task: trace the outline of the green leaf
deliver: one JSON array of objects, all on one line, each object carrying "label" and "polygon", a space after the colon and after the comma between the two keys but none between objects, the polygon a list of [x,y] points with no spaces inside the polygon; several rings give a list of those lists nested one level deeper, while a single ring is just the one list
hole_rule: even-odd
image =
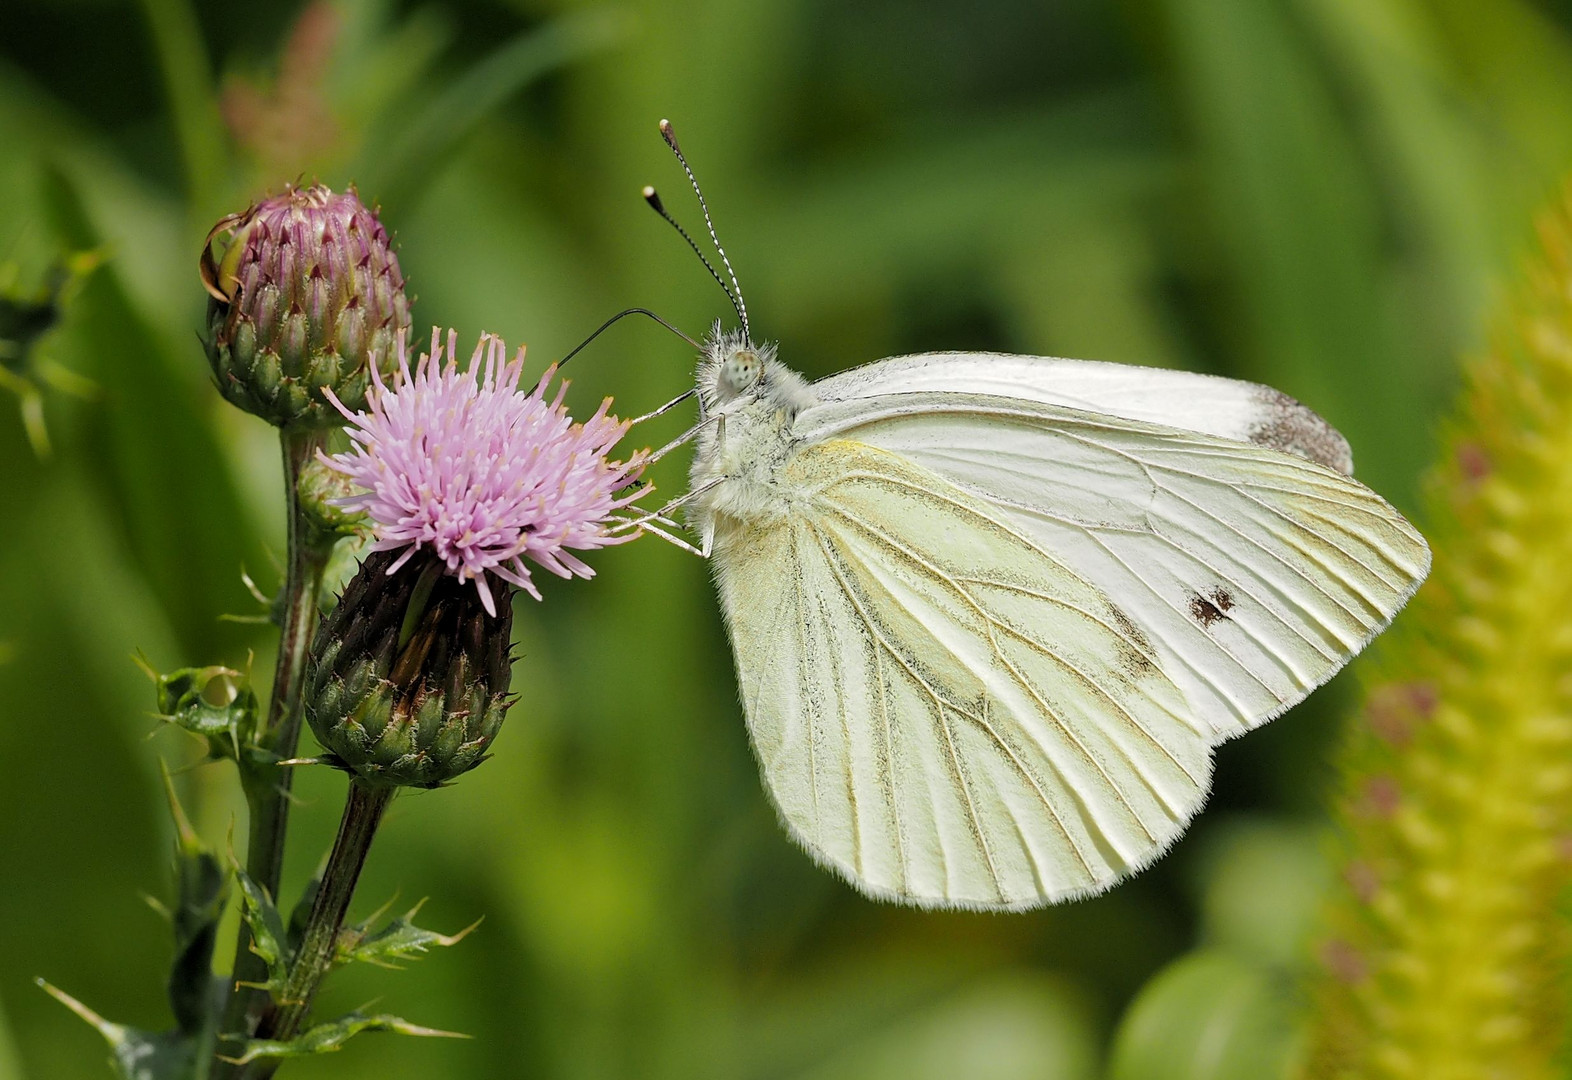
[{"label": "green leaf", "polygon": [[419,186],[431,182],[432,170],[422,168],[420,163],[442,160],[494,109],[529,84],[556,69],[607,48],[625,35],[626,22],[616,11],[598,10],[563,17],[538,29],[527,30],[504,43],[433,98],[413,121],[393,139],[375,144],[375,154],[364,159],[360,172],[366,190],[379,192],[384,205],[401,206],[419,195]]},{"label": "green leaf", "polygon": [[322,867],[317,871],[306,885],[291,912],[287,927],[287,938],[289,952],[292,956],[303,939],[309,917],[322,883]]},{"label": "green leaf", "polygon": [[262,987],[275,994],[282,989],[288,974],[289,952],[285,927],[277,909],[267,891],[257,883],[232,858],[232,869],[241,891],[242,915],[251,934],[251,948],[266,964],[270,976]]},{"label": "green leaf", "polygon": [[1313,49],[1298,32],[1288,5],[1244,0],[1217,0],[1202,4],[1166,0],[1161,6],[1170,26],[1175,78],[1200,152],[1195,173],[1230,284],[1228,327],[1247,349],[1246,375],[1268,376],[1274,385],[1315,407],[1361,449],[1361,477],[1386,494],[1403,493],[1423,463],[1426,443],[1423,418],[1406,410],[1395,414],[1380,403],[1402,399],[1425,359],[1404,351],[1405,341],[1394,338],[1382,307],[1381,228],[1378,193]]},{"label": "green leaf", "polygon": [[1330,876],[1322,851],[1323,835],[1314,825],[1244,816],[1214,821],[1198,841],[1196,857],[1190,866],[1200,886],[1202,940],[1206,944],[1227,949],[1258,964],[1292,971],[1309,957],[1308,941],[1317,927]]},{"label": "green leaf", "polygon": [[376,914],[358,926],[343,931],[338,942],[335,963],[360,961],[391,969],[400,968],[396,961],[418,958],[434,947],[450,947],[461,941],[480,925],[480,919],[450,936],[416,927],[412,921],[426,901],[422,901],[375,933],[369,932],[370,925],[376,920]]},{"label": "green leaf", "polygon": [[166,674],[155,672],[144,660],[137,660],[155,684],[159,719],[178,726],[206,740],[211,758],[229,758],[239,762],[254,739],[259,708],[256,694],[241,672],[218,665],[196,668],[182,668]]},{"label": "green leaf", "polygon": [[43,419],[43,391],[45,386],[86,398],[91,397],[97,386],[49,358],[40,343],[60,322],[67,302],[82,278],[98,267],[103,257],[99,252],[80,252],[73,255],[57,254],[41,282],[23,284],[23,273],[17,262],[0,262],[0,387],[18,396],[25,429],[35,454],[44,459],[52,451]]},{"label": "green leaf", "polygon": [[384,1031],[414,1036],[468,1039],[468,1035],[420,1026],[391,1015],[367,1015],[356,1011],[332,1021],[314,1026],[302,1034],[288,1041],[264,1040],[249,1040],[243,1053],[237,1057],[224,1059],[237,1064],[244,1064],[263,1058],[286,1058],[307,1056],[338,1051],[355,1035],[370,1031]]},{"label": "green leaf", "polygon": [[990,973],[930,1000],[918,1000],[880,1022],[859,1024],[843,1047],[817,1038],[804,1039],[804,1029],[798,1029],[796,1054],[807,1054],[809,1063],[805,1069],[787,1071],[757,1056],[754,1076],[791,1076],[796,1080],[1057,1080],[1088,1080],[1097,1075],[1097,1047],[1086,1004],[1071,983],[1021,970]]},{"label": "green leaf", "polygon": [[39,978],[36,984],[97,1030],[112,1048],[112,1062],[119,1076],[126,1080],[189,1080],[204,1073],[197,1072],[200,1064],[197,1041],[180,1031],[154,1033],[110,1022],[70,995]]},{"label": "green leaf", "polygon": [[154,43],[184,161],[191,201],[204,211],[223,181],[227,140],[198,19],[192,4],[178,0],[142,0],[141,5]]},{"label": "green leaf", "polygon": [[180,1032],[204,1040],[212,1038],[225,992],[224,981],[216,979],[211,968],[218,927],[228,899],[229,874],[219,858],[203,845],[180,806],[167,767],[163,771],[167,796],[176,828],[176,902],[169,911],[175,939],[175,954],[169,975],[168,994]]},{"label": "green leaf", "polygon": [[1158,973],[1135,998],[1115,1034],[1107,1077],[1111,1080],[1266,1080],[1288,1076],[1300,1047],[1288,987],[1264,970],[1231,954],[1216,950],[1200,950],[1177,960]]},{"label": "green leaf", "polygon": [[352,535],[346,537],[333,546],[326,565],[318,595],[319,609],[324,616],[332,611],[344,589],[357,572],[369,546],[369,539],[363,535]]},{"label": "green leaf", "polygon": [[12,1026],[7,1016],[3,1000],[0,1000],[0,1076],[9,1080],[24,1080],[24,1074],[12,1030]]}]

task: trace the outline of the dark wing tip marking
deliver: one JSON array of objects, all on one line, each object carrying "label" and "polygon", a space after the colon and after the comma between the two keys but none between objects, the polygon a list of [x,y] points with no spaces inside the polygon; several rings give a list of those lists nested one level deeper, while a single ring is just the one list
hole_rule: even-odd
[{"label": "dark wing tip marking", "polygon": [[1247,432],[1247,438],[1253,444],[1303,457],[1347,476],[1353,475],[1352,453],[1347,442],[1340,433],[1317,414],[1287,394],[1269,387],[1261,386],[1256,396],[1256,403],[1260,410],[1259,417]]}]

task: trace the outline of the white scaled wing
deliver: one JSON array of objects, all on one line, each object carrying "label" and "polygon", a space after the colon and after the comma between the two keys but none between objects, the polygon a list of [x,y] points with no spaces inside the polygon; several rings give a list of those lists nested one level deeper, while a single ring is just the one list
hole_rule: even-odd
[{"label": "white scaled wing", "polygon": [[1349,446],[1339,433],[1316,414],[1282,392],[1260,384],[1190,372],[1084,360],[991,353],[930,353],[892,358],[839,373],[813,384],[813,392],[822,401],[841,401],[903,393],[952,393],[1001,396],[1182,429],[1296,454],[1348,475],[1354,471]]},{"label": "white scaled wing", "polygon": [[[789,454],[776,480],[791,496],[792,511],[769,520],[723,522],[716,535],[715,562],[723,607],[734,643],[744,706],[767,786],[787,826],[809,851],[872,895],[932,906],[1020,909],[1102,889],[1159,855],[1201,805],[1209,779],[1211,730],[1170,673],[1163,654],[1122,604],[1036,535],[1036,524],[990,490],[944,479],[896,445],[903,421],[800,445]],[[984,444],[994,422],[963,421]]]},{"label": "white scaled wing", "polygon": [[1180,690],[1186,720],[1215,742],[1262,723],[1292,705],[1333,674],[1394,616],[1429,571],[1429,550],[1415,529],[1381,498],[1339,470],[1339,462],[1193,430],[1090,412],[1023,397],[921,390],[828,400],[799,414],[792,433],[806,444],[845,439],[879,449],[947,482],[1088,586],[1146,641],[1158,669]]}]

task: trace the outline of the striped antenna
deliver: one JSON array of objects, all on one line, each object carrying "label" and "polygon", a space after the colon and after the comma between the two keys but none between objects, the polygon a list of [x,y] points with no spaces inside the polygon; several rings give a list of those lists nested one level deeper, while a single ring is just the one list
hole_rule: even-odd
[{"label": "striped antenna", "polygon": [[642,191],[643,197],[649,206],[664,220],[673,227],[687,243],[706,269],[727,295],[735,311],[739,309],[739,301],[726,281],[716,270],[690,235],[665,208],[662,200],[653,186],[646,185]]},{"label": "striped antenna", "polygon": [[[676,157],[687,176],[699,201],[710,237],[731,281],[731,288],[726,290],[736,310],[745,335],[751,342],[751,333],[745,304],[739,282],[717,235],[708,206],[696,177],[680,147],[670,121],[662,118],[659,125],[662,136]],[[675,221],[662,211],[662,216],[676,226]],[[650,204],[660,209],[655,201]],[[724,290],[726,282],[721,282]]]}]

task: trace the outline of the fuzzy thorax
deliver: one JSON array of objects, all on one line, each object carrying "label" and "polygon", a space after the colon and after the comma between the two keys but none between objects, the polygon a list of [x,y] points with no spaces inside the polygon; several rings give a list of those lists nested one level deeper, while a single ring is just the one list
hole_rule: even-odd
[{"label": "fuzzy thorax", "polygon": [[723,332],[717,324],[707,339],[696,378],[704,419],[711,421],[699,432],[691,476],[692,490],[708,489],[693,505],[694,526],[706,533],[726,517],[741,522],[774,521],[789,510],[778,480],[792,445],[792,428],[798,413],[817,401],[806,380],[776,360],[775,344],[755,345],[740,331]]}]

